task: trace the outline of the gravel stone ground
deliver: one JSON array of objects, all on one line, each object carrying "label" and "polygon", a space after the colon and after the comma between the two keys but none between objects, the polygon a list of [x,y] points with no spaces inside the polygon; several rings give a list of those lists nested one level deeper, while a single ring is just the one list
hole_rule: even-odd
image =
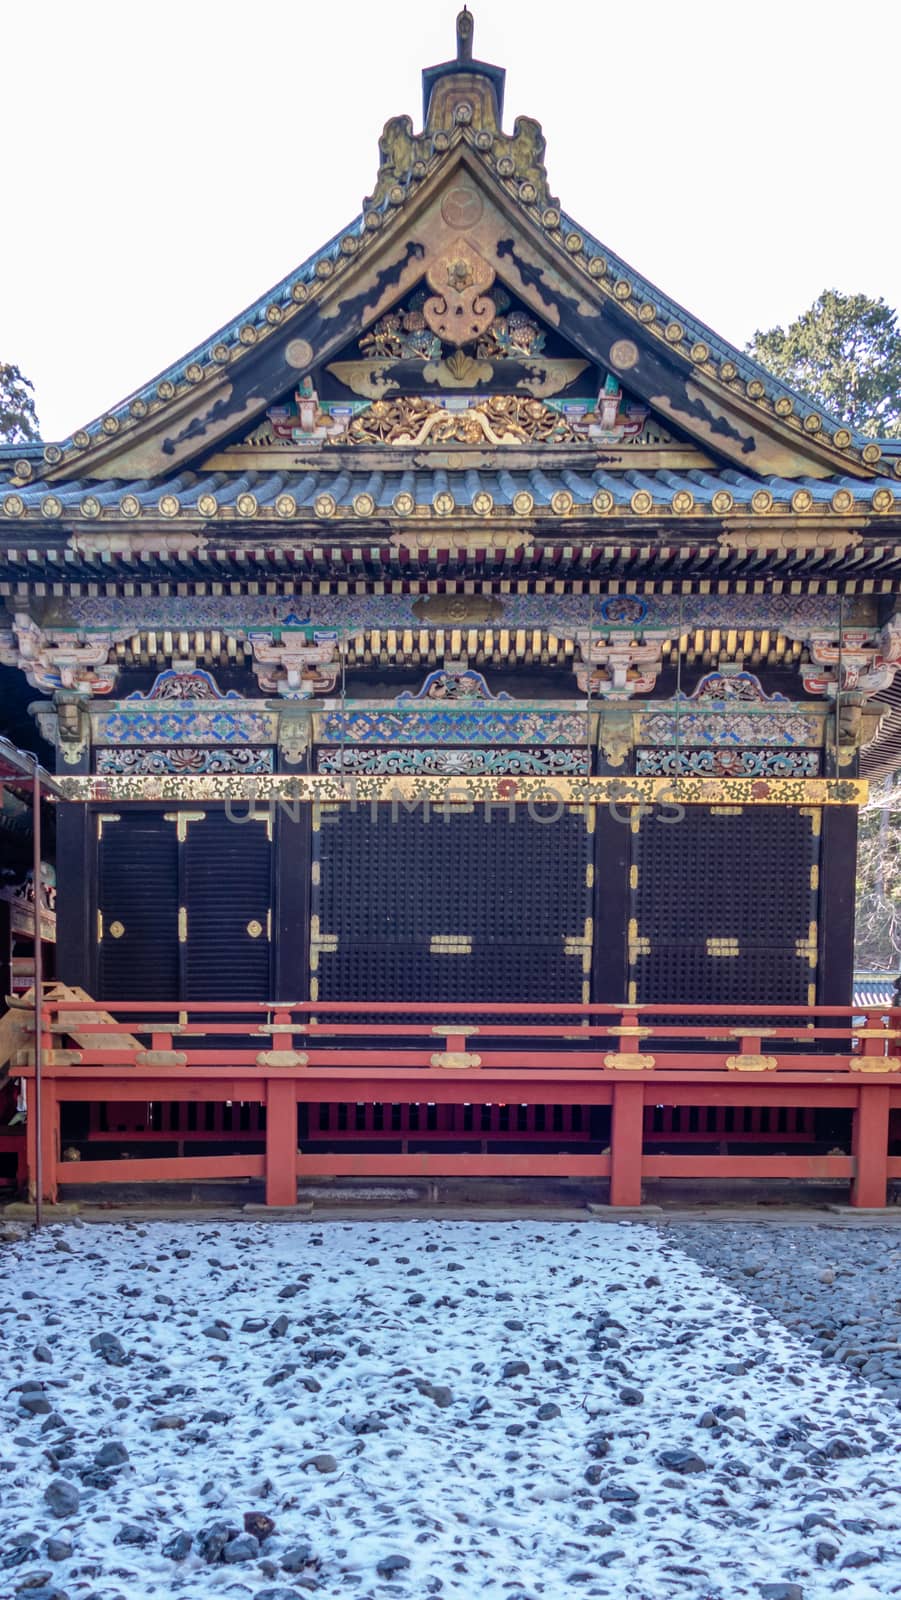
[{"label": "gravel stone ground", "polygon": [[840,1363],[876,1386],[901,1408],[901,1230],[894,1226],[872,1227],[806,1224],[802,1226],[690,1222],[666,1224],[665,1233],[687,1255],[769,1313],[812,1348],[825,1363]]},{"label": "gravel stone ground", "polygon": [[52,1224],[40,1236],[0,1238],[0,1326],[5,1376],[0,1389],[0,1600],[341,1600],[573,1600],[883,1600],[901,1593],[901,1501],[895,1416],[877,1379],[816,1348],[823,1292],[838,1290],[835,1316],[885,1317],[892,1236],[847,1231],[585,1221],[456,1221],[397,1217],[389,1221]]}]

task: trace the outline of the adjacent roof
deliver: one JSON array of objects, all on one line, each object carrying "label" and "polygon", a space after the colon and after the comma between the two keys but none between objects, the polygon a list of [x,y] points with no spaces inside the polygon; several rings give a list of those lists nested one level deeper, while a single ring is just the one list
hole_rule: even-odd
[{"label": "adjacent roof", "polygon": [[888,1008],[895,1006],[899,1003],[896,987],[899,982],[899,973],[883,973],[855,972],[853,979],[852,1004],[863,1009],[880,1006]]}]

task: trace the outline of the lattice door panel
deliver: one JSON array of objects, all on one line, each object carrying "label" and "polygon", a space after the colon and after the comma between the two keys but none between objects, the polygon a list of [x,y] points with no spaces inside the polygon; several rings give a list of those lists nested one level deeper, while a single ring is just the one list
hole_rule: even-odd
[{"label": "lattice door panel", "polygon": [[587,874],[590,840],[582,814],[567,813],[556,822],[542,823],[519,808],[512,823],[502,811],[486,822],[483,809],[448,814],[399,813],[394,821],[387,805],[373,822],[369,809],[341,808],[317,835],[319,884],[314,884],[314,975],[320,998],[491,1000],[537,999],[578,1001],[582,998],[584,941],[591,912]]},{"label": "lattice door panel", "polygon": [[470,954],[431,954],[427,944],[379,944],[347,946],[320,956],[320,999],[356,998],[362,1000],[398,999],[507,1002],[511,1000],[578,1001],[581,997],[581,965],[576,958],[546,944],[474,947]]},{"label": "lattice door panel", "polygon": [[100,999],[171,1000],[179,996],[179,969],[177,932],[179,900],[177,842],[174,827],[160,815],[125,810],[118,816],[98,816],[98,982]]},{"label": "lattice door panel", "polygon": [[250,821],[237,825],[224,812],[210,811],[188,823],[183,848],[183,997],[187,999],[260,1000],[268,997],[271,916],[271,848],[265,822]]},{"label": "lattice door panel", "polygon": [[652,945],[650,950],[635,957],[631,973],[636,986],[635,998],[639,1001],[669,1001],[743,1005],[771,1003],[775,1005],[804,1004],[809,1000],[808,985],[813,976],[807,958],[788,946],[761,947],[745,946],[732,956],[724,957],[709,953],[705,945]]},{"label": "lattice door panel", "polygon": [[631,996],[638,1000],[674,1000],[690,1002],[803,1004],[814,998],[817,932],[819,813],[781,806],[721,809],[689,806],[680,822],[664,823],[645,817],[633,841],[632,912],[629,928]]}]

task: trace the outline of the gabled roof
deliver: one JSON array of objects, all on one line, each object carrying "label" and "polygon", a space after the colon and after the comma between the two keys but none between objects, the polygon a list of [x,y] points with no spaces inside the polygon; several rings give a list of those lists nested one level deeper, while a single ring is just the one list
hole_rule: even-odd
[{"label": "gabled roof", "polygon": [[458,58],[424,73],[427,125],[415,135],[410,117],[391,118],[380,139],[380,167],[374,192],[348,226],[238,316],[95,421],[62,442],[43,447],[43,474],[29,449],[15,450],[15,488],[43,477],[47,491],[61,492],[65,480],[94,484],[111,480],[158,487],[186,470],[197,472],[211,452],[285,396],[338,345],[370,325],[437,264],[443,265],[454,238],[481,256],[489,270],[596,362],[618,374],[664,420],[752,484],[773,476],[794,482],[852,479],[859,485],[891,473],[901,459],[888,445],[865,438],[830,417],[719,336],[643,277],[560,209],[548,188],[541,127],[529,118],[517,118],[511,135],[500,128],[503,71],[471,59],[471,19],[465,11],[458,20]]}]

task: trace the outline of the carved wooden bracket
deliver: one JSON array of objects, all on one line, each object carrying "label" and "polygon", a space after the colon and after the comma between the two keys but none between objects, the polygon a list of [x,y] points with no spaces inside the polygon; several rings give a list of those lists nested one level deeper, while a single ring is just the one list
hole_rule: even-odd
[{"label": "carved wooden bracket", "polygon": [[325,638],[310,644],[303,640],[275,640],[269,635],[251,635],[254,671],[261,689],[268,694],[290,699],[302,699],[333,694],[340,670],[337,639]]},{"label": "carved wooden bracket", "polygon": [[26,613],[15,613],[11,630],[0,631],[0,662],[21,669],[32,687],[46,693],[66,690],[93,697],[107,695],[114,689],[119,667],[108,662],[113,639],[106,635],[87,637],[68,630],[43,629]]},{"label": "carved wooden bracket", "polygon": [[576,641],[580,647],[582,659],[574,668],[577,682],[581,692],[607,700],[627,699],[639,694],[648,694],[653,690],[662,665],[662,642],[653,640],[638,644],[613,641],[606,643],[593,640],[587,632],[576,633]]},{"label": "carved wooden bracket", "polygon": [[809,641],[810,663],[802,665],[801,672],[805,690],[809,693],[834,699],[840,693],[856,693],[866,700],[892,686],[901,665],[901,614],[897,614],[876,634],[864,629],[847,630],[838,638],[814,637]]}]

